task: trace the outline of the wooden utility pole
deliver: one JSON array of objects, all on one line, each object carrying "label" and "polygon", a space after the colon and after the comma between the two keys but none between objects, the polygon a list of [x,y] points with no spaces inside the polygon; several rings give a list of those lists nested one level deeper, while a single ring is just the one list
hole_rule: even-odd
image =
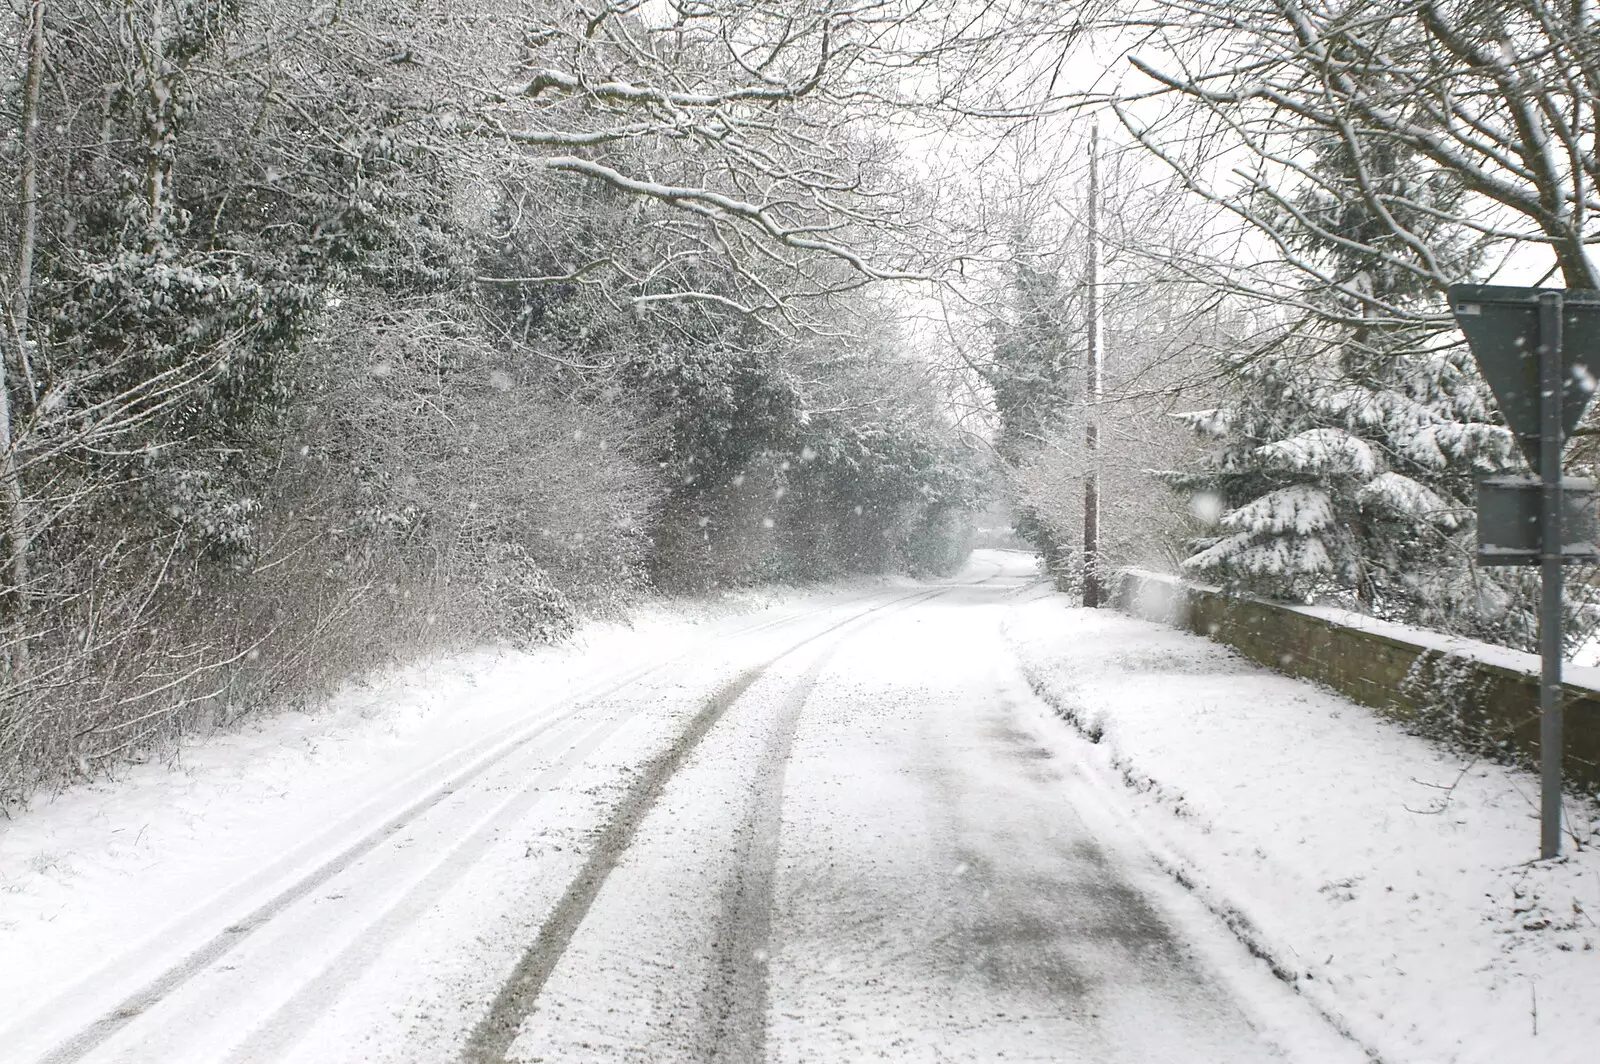
[{"label": "wooden utility pole", "polygon": [[1085,383],[1085,435],[1083,565],[1083,606],[1098,607],[1104,604],[1105,594],[1100,556],[1100,506],[1098,452],[1098,421],[1102,390],[1102,352],[1103,337],[1100,288],[1101,246],[1099,227],[1100,198],[1098,121],[1091,129],[1089,160],[1087,295],[1087,314],[1088,336]]}]

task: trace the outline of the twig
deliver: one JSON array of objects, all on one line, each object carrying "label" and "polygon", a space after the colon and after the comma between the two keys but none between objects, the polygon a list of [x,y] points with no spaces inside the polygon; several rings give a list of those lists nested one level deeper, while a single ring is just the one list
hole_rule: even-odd
[{"label": "twig", "polygon": [[1475,757],[1461,768],[1454,780],[1448,785],[1443,785],[1431,783],[1412,777],[1412,781],[1419,785],[1443,791],[1445,795],[1439,800],[1436,808],[1428,809],[1415,809],[1403,802],[1403,806],[1407,811],[1420,815],[1440,815],[1447,809],[1453,796],[1454,791],[1467,774],[1478,762],[1479,758]]}]

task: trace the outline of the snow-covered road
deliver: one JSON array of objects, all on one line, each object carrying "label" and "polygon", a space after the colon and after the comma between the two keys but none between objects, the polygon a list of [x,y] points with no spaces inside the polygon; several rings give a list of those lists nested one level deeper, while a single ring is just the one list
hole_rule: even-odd
[{"label": "snow-covered road", "polygon": [[[242,800],[194,850],[215,855],[207,865],[167,847],[147,869],[120,855],[51,917],[4,922],[0,970],[0,1058],[9,1062],[508,1061],[1211,1061],[1364,1060],[1127,837],[1116,799],[1042,731],[1055,724],[1030,692],[1001,634],[1001,617],[1034,580],[1031,557],[989,553],[954,582],[798,598],[759,616],[720,621],[667,647],[661,640],[571,662],[498,712],[464,712],[352,767],[283,791],[281,806]],[[126,876],[125,906],[83,900],[113,892]]]}]

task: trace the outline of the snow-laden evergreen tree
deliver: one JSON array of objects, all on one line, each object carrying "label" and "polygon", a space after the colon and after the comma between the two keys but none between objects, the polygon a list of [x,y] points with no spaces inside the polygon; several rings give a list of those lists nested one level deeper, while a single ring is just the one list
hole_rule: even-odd
[{"label": "snow-laden evergreen tree", "polygon": [[1459,277],[1470,274],[1476,250],[1414,204],[1432,204],[1441,215],[1461,190],[1389,147],[1362,143],[1359,164],[1347,144],[1318,145],[1318,187],[1278,209],[1300,216],[1301,243],[1285,250],[1316,266],[1298,300],[1299,316],[1267,350],[1222,359],[1230,393],[1222,406],[1178,415],[1218,446],[1197,468],[1165,475],[1168,482],[1192,495],[1197,514],[1212,527],[1183,564],[1188,573],[1235,588],[1282,598],[1335,602],[1377,615],[1526,647],[1534,640],[1532,584],[1522,570],[1475,567],[1474,482],[1478,475],[1520,469],[1520,456],[1466,350],[1416,312],[1440,296],[1407,262],[1415,252],[1375,216],[1374,201],[1392,211],[1412,203],[1401,222]]},{"label": "snow-laden evergreen tree", "polygon": [[1482,570],[1474,566],[1473,484],[1477,474],[1508,471],[1518,464],[1508,432],[1494,423],[1486,387],[1473,371],[1465,351],[1454,350],[1371,357],[1360,373],[1350,374],[1337,351],[1274,353],[1233,366],[1237,394],[1223,407],[1179,415],[1219,445],[1200,468],[1167,477],[1194,496],[1198,513],[1217,517],[1213,534],[1198,540],[1183,567],[1199,577],[1270,596],[1336,602],[1389,618],[1467,633],[1514,645],[1527,645],[1534,636],[1531,589],[1520,569]]},{"label": "snow-laden evergreen tree", "polygon": [[[1081,361],[1077,353],[1079,335],[1070,301],[1072,293],[1064,287],[1058,266],[1029,251],[1030,237],[1021,233],[1012,239],[1012,260],[1001,313],[991,327],[993,342],[991,360],[982,368],[983,377],[992,392],[999,426],[994,448],[1009,469],[1025,465],[1066,421],[1070,410],[1082,401]],[[1064,579],[1068,565],[1067,548],[1056,529],[1030,503],[1019,500],[1013,515],[1017,534],[1040,552],[1047,570]]]}]

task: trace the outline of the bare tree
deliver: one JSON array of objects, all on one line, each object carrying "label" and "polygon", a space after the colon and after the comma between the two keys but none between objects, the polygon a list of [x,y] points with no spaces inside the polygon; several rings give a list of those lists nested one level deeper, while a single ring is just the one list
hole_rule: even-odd
[{"label": "bare tree", "polygon": [[[1182,178],[1189,188],[1246,224],[1243,270],[1227,278],[1253,297],[1271,297],[1307,310],[1306,291],[1331,293],[1349,325],[1364,317],[1402,319],[1441,312],[1437,306],[1401,305],[1381,297],[1363,271],[1341,274],[1304,252],[1309,243],[1358,253],[1435,291],[1462,278],[1464,256],[1440,247],[1422,231],[1449,228],[1502,255],[1537,253],[1572,288],[1600,287],[1600,271],[1589,254],[1600,174],[1596,147],[1600,58],[1594,4],[1524,0],[1488,4],[1453,0],[1267,0],[1178,2],[1156,0],[1135,5],[1107,27],[1138,38],[1126,54],[1139,75],[1114,92],[1081,94],[1077,104],[1109,104],[1129,134]],[[1359,231],[1341,227],[1338,214],[1308,208],[1319,199],[1360,201],[1362,216],[1378,222]],[[1350,163],[1337,183],[1318,162],[1335,153]],[[1417,161],[1402,174],[1386,162],[1399,157]]]},{"label": "bare tree", "polygon": [[[667,301],[713,303],[785,328],[820,326],[809,305],[880,280],[923,281],[944,277],[965,254],[942,222],[953,206],[938,186],[905,162],[907,146],[934,128],[1012,116],[998,89],[1018,71],[1032,73],[1039,63],[1024,57],[1071,33],[1083,16],[1037,0],[935,3],[925,0],[803,0],[678,0],[662,5],[622,2],[550,6],[541,20],[519,27],[524,45],[506,71],[456,63],[465,93],[449,124],[515,150],[500,162],[513,181],[536,182],[535,172],[587,183],[666,208],[655,224],[672,234],[671,250],[643,264],[614,256],[564,264],[539,279],[615,285],[639,309]],[[721,289],[697,285],[677,264],[712,263],[728,278]]]}]

